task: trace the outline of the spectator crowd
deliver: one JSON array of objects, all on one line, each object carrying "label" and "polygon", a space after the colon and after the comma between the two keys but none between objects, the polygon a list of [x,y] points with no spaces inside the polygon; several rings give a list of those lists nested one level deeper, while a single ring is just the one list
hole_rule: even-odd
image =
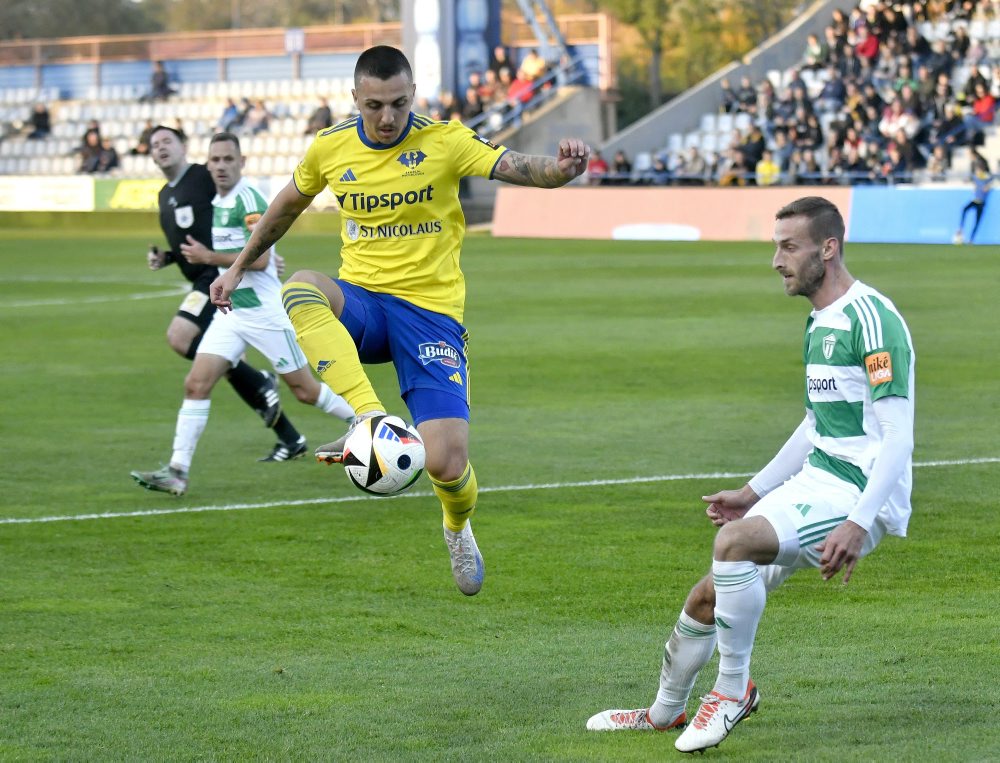
[{"label": "spectator crowd", "polygon": [[941,181],[948,176],[958,151],[982,146],[986,129],[994,123],[1000,91],[1000,2],[973,0],[886,3],[864,0],[849,12],[835,10],[822,35],[809,35],[800,63],[778,77],[753,81],[747,75],[734,82],[722,79],[720,116],[707,122],[735,125],[723,138],[648,152],[642,167],[634,170],[618,160],[610,169],[602,157],[594,155],[588,175],[591,183],[695,184],[714,183],[728,185],[907,183],[918,177]]}]

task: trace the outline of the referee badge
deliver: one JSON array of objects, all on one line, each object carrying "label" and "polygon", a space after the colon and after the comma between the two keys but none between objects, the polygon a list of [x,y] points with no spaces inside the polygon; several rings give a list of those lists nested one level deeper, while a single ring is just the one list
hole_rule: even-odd
[{"label": "referee badge", "polygon": [[175,208],[175,222],[179,228],[191,228],[194,222],[194,217],[193,208],[190,206],[184,206]]}]

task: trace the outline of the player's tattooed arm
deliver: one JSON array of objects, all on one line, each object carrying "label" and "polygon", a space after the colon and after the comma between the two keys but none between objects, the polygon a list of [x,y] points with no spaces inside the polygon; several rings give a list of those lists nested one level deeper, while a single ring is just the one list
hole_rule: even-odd
[{"label": "player's tattooed arm", "polygon": [[552,157],[520,154],[514,151],[507,151],[500,160],[494,172],[494,178],[506,182],[517,185],[547,188],[553,188],[563,185],[567,180],[559,170],[556,159]]},{"label": "player's tattooed arm", "polygon": [[251,236],[240,257],[234,265],[243,272],[251,268],[254,262],[264,254],[285,234],[294,222],[309,205],[313,198],[299,194],[291,183],[289,187],[282,189],[263,215],[253,224]]},{"label": "player's tattooed arm", "polygon": [[564,185],[585,171],[590,151],[589,146],[576,139],[565,139],[560,142],[557,156],[545,156],[527,155],[508,150],[500,159],[494,171],[494,178],[511,184],[544,188],[554,188]]}]

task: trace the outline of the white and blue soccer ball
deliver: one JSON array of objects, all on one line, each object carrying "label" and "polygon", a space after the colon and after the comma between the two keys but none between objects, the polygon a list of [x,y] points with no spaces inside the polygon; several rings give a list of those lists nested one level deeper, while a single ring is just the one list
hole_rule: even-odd
[{"label": "white and blue soccer ball", "polygon": [[391,415],[377,415],[361,421],[350,434],[345,444],[342,463],[351,482],[363,491],[378,495],[391,495],[401,493],[413,485],[422,474],[425,462],[425,451],[423,443],[415,428],[408,426],[401,418]]}]

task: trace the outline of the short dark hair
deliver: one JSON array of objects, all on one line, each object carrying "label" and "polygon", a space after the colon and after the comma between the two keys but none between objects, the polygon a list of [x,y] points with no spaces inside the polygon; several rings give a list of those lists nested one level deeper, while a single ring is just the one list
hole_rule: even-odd
[{"label": "short dark hair", "polygon": [[845,233],[845,224],[841,213],[833,203],[823,197],[813,196],[799,198],[779,209],[775,216],[775,220],[782,220],[793,217],[800,216],[806,217],[809,221],[809,232],[814,243],[819,244],[829,238],[836,238],[842,253]]},{"label": "short dark hair", "polygon": [[354,78],[356,86],[361,78],[367,76],[374,77],[381,80],[387,80],[404,72],[411,81],[413,77],[411,66],[405,55],[399,50],[393,47],[384,45],[378,45],[365,50],[359,57],[355,67]]},{"label": "short dark hair", "polygon": [[181,143],[186,144],[186,135],[177,129],[168,125],[160,124],[153,127],[149,134],[149,138],[151,141],[156,132],[163,130],[171,132]]},{"label": "short dark hair", "polygon": [[239,138],[233,133],[225,131],[213,134],[209,142],[209,147],[216,143],[223,142],[232,142],[236,147],[238,153],[241,153],[241,148]]}]

